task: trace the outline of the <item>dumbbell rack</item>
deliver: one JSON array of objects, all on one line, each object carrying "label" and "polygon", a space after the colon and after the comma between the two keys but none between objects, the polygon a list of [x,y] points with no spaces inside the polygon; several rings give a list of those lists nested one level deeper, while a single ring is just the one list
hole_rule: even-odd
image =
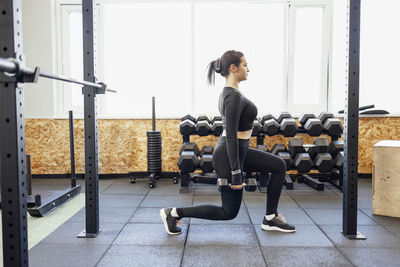
[{"label": "dumbbell rack", "polygon": [[[293,137],[297,134],[306,134],[317,137],[317,136],[326,135],[331,136],[331,143],[338,140],[342,133],[343,127],[338,119],[334,118],[333,114],[324,111],[317,119],[313,114],[304,114],[299,120],[302,126],[298,125],[289,113],[283,112],[277,120],[271,115],[264,116],[263,121],[264,123],[269,120],[276,120],[279,127],[274,133],[269,132],[267,135],[264,131],[264,126],[259,119],[255,119],[252,135],[257,138],[257,147],[264,146],[265,135],[272,136],[281,134],[286,137]],[[327,181],[341,190],[343,179],[343,171],[339,168],[333,168],[332,172],[320,173],[321,172],[315,173],[310,172],[293,174],[286,174],[284,184],[287,190],[293,189],[293,181],[302,182],[318,190],[324,190],[324,186],[323,182]],[[217,178],[216,175],[207,175],[203,180],[202,174],[192,173],[181,173],[181,190],[186,191],[189,185],[190,180],[202,180],[210,181],[210,177]],[[267,183],[269,176],[267,173],[257,173],[255,177],[258,182],[258,187],[260,191],[265,192]],[[190,135],[196,132],[193,127],[193,131],[188,132],[188,134],[183,134],[181,129],[183,143],[190,142]],[[339,123],[332,128],[326,127],[326,122],[330,119],[329,121]],[[317,122],[321,118],[319,124],[321,128],[316,130],[309,126]],[[243,170],[247,173],[246,178],[254,178],[253,173],[250,171]],[[195,119],[190,116],[193,121],[192,125],[195,125]],[[182,120],[189,118],[187,114]],[[198,136],[205,136],[204,132]],[[282,131],[282,126],[287,127]],[[296,170],[292,168],[287,171]],[[211,181],[210,183],[215,183],[215,181]],[[309,122],[308,126],[305,122]],[[340,128],[336,127],[340,124]],[[295,127],[293,122],[295,122]]]}]

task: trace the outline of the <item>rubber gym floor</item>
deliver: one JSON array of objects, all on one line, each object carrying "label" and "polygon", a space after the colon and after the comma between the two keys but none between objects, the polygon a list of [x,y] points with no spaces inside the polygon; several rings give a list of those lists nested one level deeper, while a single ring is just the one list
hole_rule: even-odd
[{"label": "rubber gym floor", "polygon": [[[207,203],[220,205],[220,197],[215,185],[192,184],[190,194],[179,194],[179,185],[173,184],[171,180],[159,180],[155,189],[149,189],[147,179],[137,179],[137,184],[132,184],[126,179],[100,180],[100,223],[101,233],[94,239],[81,239],[75,237],[85,228],[84,193],[80,195],[44,218],[34,218],[29,216],[28,222],[29,232],[29,258],[30,266],[197,266],[399,266],[400,258],[400,219],[372,215],[372,202],[371,179],[360,179],[358,198],[358,230],[368,238],[364,240],[348,240],[341,234],[342,216],[342,193],[326,183],[324,191],[317,191],[303,184],[294,184],[295,190],[283,190],[279,205],[279,212],[283,214],[289,222],[296,226],[296,232],[291,234],[262,231],[260,227],[265,210],[266,194],[258,192],[245,192],[241,209],[237,217],[231,221],[211,221],[196,219],[183,219],[183,234],[176,236],[170,236],[166,233],[159,216],[159,208],[171,206],[187,206]],[[33,188],[37,190],[65,188],[69,180],[57,179],[34,179]],[[84,188],[84,180],[77,180]]]}]

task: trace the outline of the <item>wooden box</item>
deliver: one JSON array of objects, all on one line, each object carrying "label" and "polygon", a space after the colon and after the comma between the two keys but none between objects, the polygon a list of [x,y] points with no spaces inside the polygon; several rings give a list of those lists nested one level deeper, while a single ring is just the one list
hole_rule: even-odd
[{"label": "wooden box", "polygon": [[381,141],[375,144],[373,148],[373,164],[372,187],[372,213],[378,215],[382,215],[400,218],[400,141],[394,141],[384,140],[386,141]]}]

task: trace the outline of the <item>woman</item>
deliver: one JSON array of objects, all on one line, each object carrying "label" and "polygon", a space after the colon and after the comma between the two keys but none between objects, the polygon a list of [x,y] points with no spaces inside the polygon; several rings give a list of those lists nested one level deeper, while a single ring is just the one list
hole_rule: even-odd
[{"label": "woman", "polygon": [[181,228],[176,224],[180,224],[180,219],[186,217],[213,220],[233,220],[237,215],[241,205],[243,189],[242,180],[242,170],[261,171],[271,172],[267,187],[267,199],[266,212],[261,227],[264,231],[274,230],[284,232],[295,232],[295,227],[285,222],[283,215],[276,213],[286,171],[285,162],[280,158],[267,152],[250,148],[249,143],[253,126],[253,122],[257,115],[257,107],[239,91],[239,83],[246,80],[249,71],[246,60],[242,52],[231,50],[224,53],[222,57],[210,63],[208,67],[208,80],[209,84],[215,85],[215,72],[221,74],[226,80],[226,84],[219,98],[219,110],[223,120],[224,130],[218,141],[213,154],[213,165],[218,177],[227,178],[230,183],[230,190],[221,192],[222,206],[207,205],[179,208],[168,208],[160,210],[160,215],[167,231],[170,234],[181,234]]}]

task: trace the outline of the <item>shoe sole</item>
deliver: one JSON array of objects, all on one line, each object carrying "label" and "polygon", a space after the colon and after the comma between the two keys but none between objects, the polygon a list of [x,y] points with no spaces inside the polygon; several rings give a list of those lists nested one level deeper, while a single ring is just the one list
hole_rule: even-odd
[{"label": "shoe sole", "polygon": [[282,232],[289,233],[295,232],[295,229],[291,230],[279,228],[280,227],[266,225],[262,224],[261,227],[263,230],[268,231],[278,231]]},{"label": "shoe sole", "polygon": [[177,235],[182,233],[180,232],[174,233],[169,231],[168,226],[168,224],[166,219],[167,215],[165,215],[164,209],[161,209],[160,212],[160,216],[162,220],[166,230],[168,234],[173,235]]}]

